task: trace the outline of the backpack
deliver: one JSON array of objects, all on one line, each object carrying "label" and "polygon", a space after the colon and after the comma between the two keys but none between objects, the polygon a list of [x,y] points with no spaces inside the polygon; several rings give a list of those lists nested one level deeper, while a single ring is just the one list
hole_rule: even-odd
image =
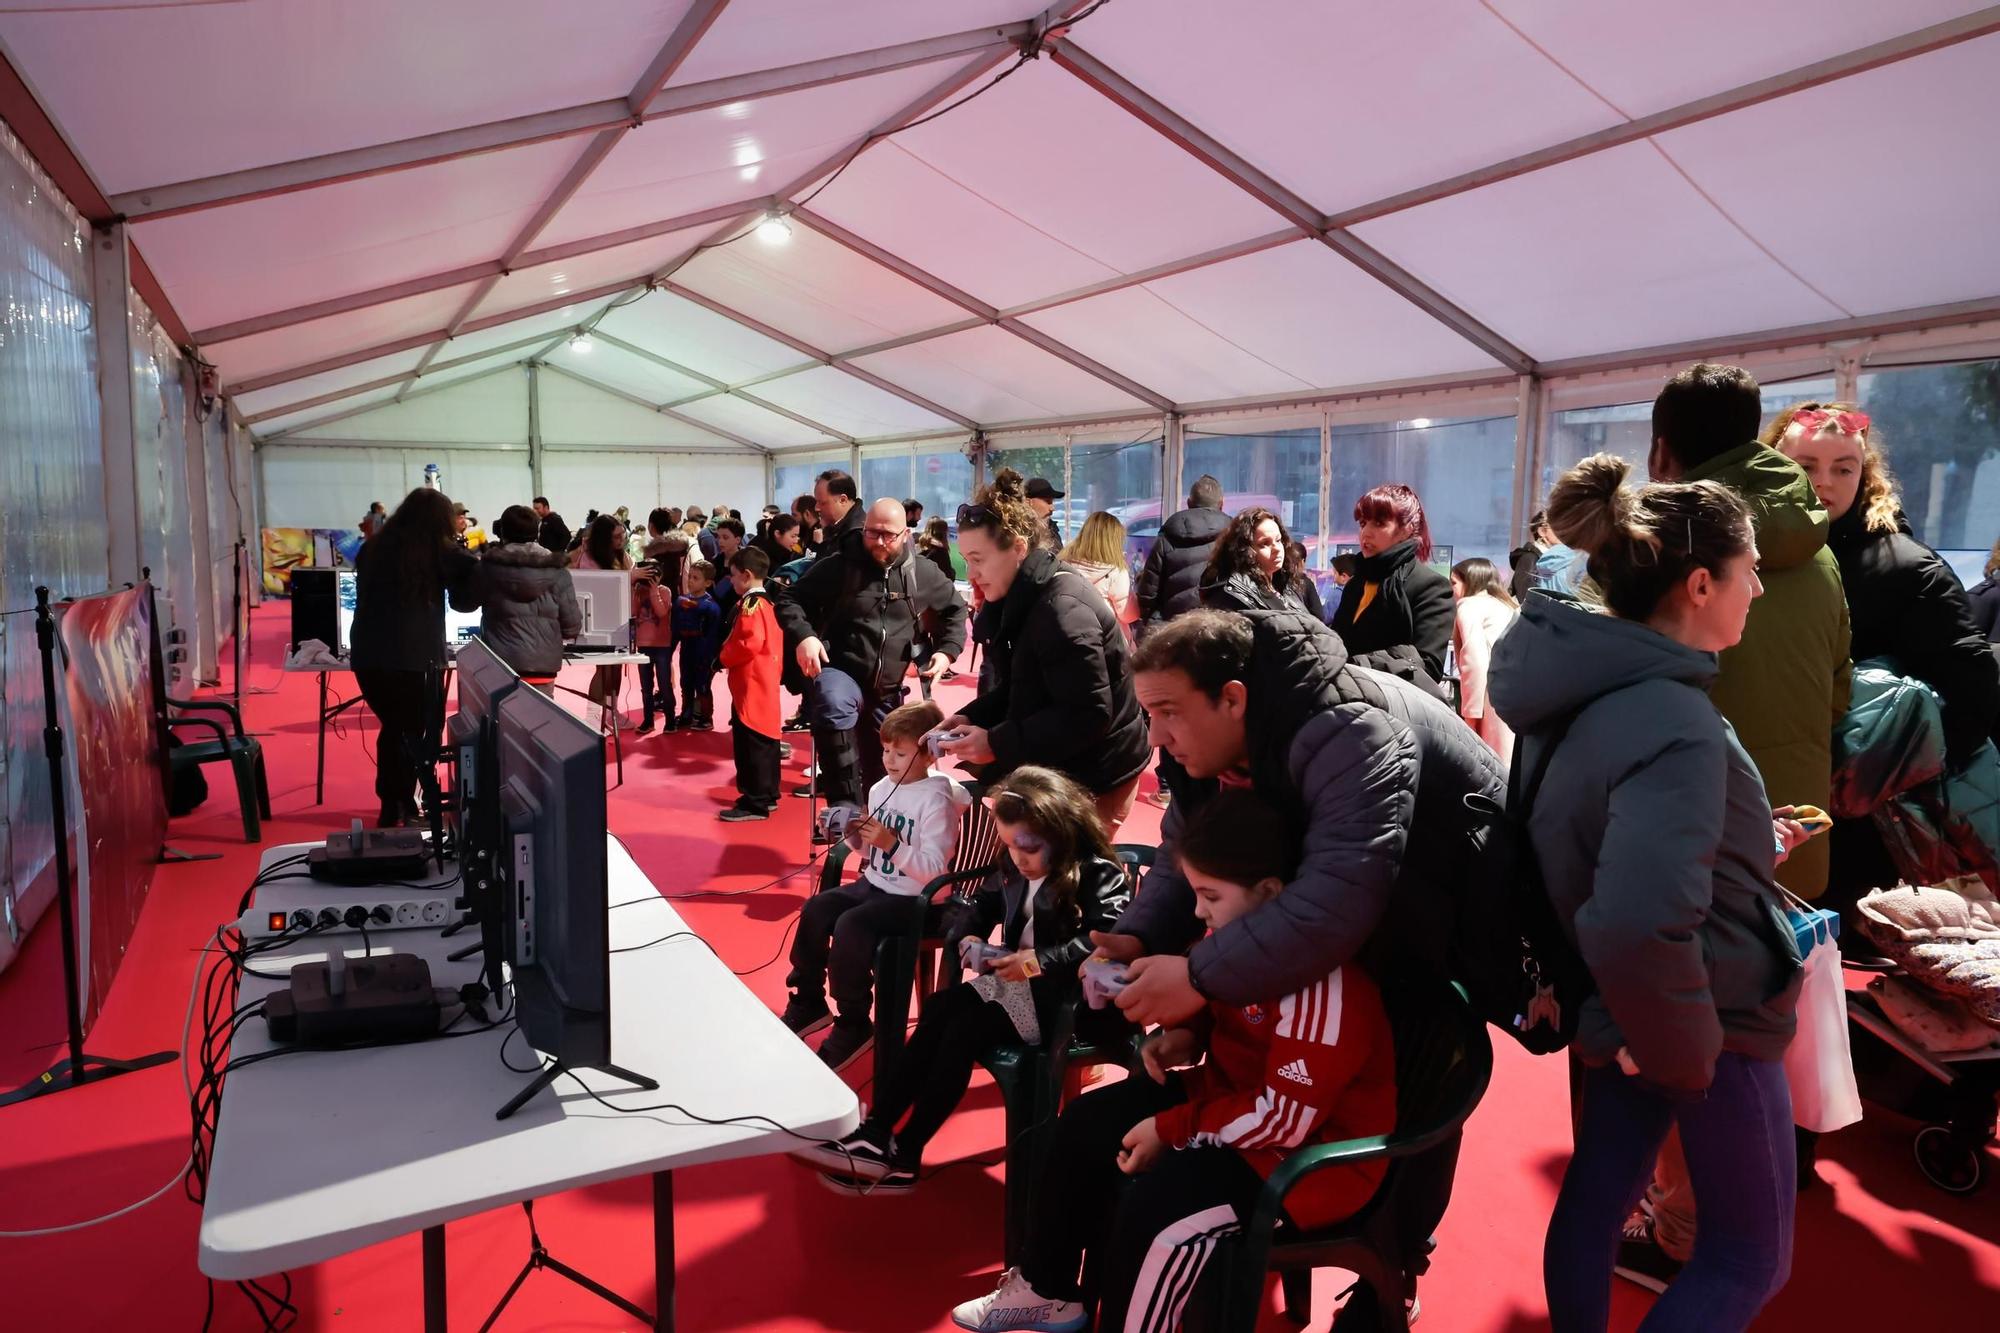
[{"label": "backpack", "polygon": [[1452,975],[1463,986],[1476,1013],[1533,1053],[1546,1054],[1565,1049],[1575,1036],[1583,1003],[1595,992],[1595,984],[1550,901],[1528,829],[1532,806],[1553,757],[1574,720],[1574,713],[1554,729],[1532,775],[1524,778],[1518,737],[1504,807],[1478,792],[1463,798],[1477,823],[1451,940]]}]

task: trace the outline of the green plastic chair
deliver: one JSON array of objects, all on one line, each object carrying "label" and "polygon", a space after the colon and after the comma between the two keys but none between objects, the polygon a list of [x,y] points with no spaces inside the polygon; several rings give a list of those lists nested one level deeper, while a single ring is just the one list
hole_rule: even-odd
[{"label": "green plastic chair", "polygon": [[[1391,1134],[1312,1146],[1290,1156],[1266,1182],[1243,1236],[1220,1255],[1219,1333],[1255,1333],[1268,1271],[1280,1273],[1288,1318],[1302,1326],[1310,1321],[1310,1275],[1315,1268],[1335,1267],[1353,1272],[1377,1294],[1382,1333],[1407,1333],[1405,1301],[1427,1263],[1432,1241],[1411,1252],[1400,1233],[1406,1181],[1424,1160],[1452,1150],[1454,1138],[1485,1093],[1492,1073],[1491,1036],[1460,988],[1452,984],[1433,1000],[1395,1005],[1390,1016],[1396,1043],[1398,1126]],[[1312,1233],[1298,1230],[1283,1216],[1283,1199],[1314,1171],[1386,1159],[1389,1169],[1372,1200],[1351,1218]]]},{"label": "green plastic chair", "polygon": [[[163,731],[172,732],[185,727],[205,728],[214,738],[168,746],[169,787],[172,775],[208,764],[229,763],[238,797],[246,843],[261,842],[261,820],[272,819],[267,776],[260,742],[245,733],[240,712],[232,705],[222,701],[168,698],[164,701],[168,710],[161,723]],[[227,719],[227,726],[213,718],[194,714],[219,713]]]}]

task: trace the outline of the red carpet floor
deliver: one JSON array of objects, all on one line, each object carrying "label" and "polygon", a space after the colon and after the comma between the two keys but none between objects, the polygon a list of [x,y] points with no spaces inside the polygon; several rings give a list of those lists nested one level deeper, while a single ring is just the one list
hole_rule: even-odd
[{"label": "red carpet floor", "polygon": [[[989,1289],[1000,1258],[1001,1173],[973,1161],[998,1155],[1003,1136],[997,1098],[983,1079],[934,1149],[933,1164],[966,1159],[903,1199],[843,1199],[782,1157],[685,1171],[677,1181],[681,1327],[690,1330],[845,1330],[898,1333],[946,1329],[951,1304]],[[1911,1122],[1871,1109],[1869,1119],[1824,1143],[1820,1187],[1801,1198],[1794,1278],[1758,1327],[1769,1330],[1992,1328],[2000,1301],[2000,1183],[1969,1199],[1946,1196],[1925,1183],[1910,1160]],[[1540,1238],[1567,1153],[1565,1077],[1560,1060],[1532,1058],[1500,1041],[1493,1089],[1470,1124],[1454,1205],[1442,1228],[1436,1269],[1422,1286],[1423,1328],[1458,1333],[1510,1333],[1547,1326],[1540,1288]],[[0,1111],[0,1231],[47,1227],[93,1216],[144,1197],[176,1175],[187,1153],[187,1109],[178,1068],[170,1065]],[[175,1187],[155,1203],[86,1232],[0,1243],[0,1329],[198,1329],[206,1287],[194,1264],[198,1215]],[[758,886],[807,860],[805,802],[793,801],[769,824],[720,826],[713,814],[732,794],[726,732],[632,740],[609,820],[663,892]],[[223,861],[161,867],[115,989],[88,1042],[95,1053],[132,1054],[177,1046],[197,951],[236,904],[258,855],[242,843],[232,795],[218,782],[208,804],[170,831],[178,847],[223,853]],[[282,602],[257,614],[249,725],[265,734],[277,818],[264,829],[270,843],[317,838],[356,815],[371,815],[373,725],[359,709],[328,743],[327,803],[312,805],[313,678],[278,672],[286,609]],[[419,1245],[413,1236],[293,1273],[303,1328],[389,1332],[420,1327]],[[537,1209],[549,1249],[642,1303],[652,1303],[649,1209],[642,1182],[561,1194]],[[48,1064],[61,1040],[54,920],[44,920],[19,964],[0,976],[0,1085],[17,1085]],[[783,996],[781,942],[807,888],[803,878],[742,899],[681,904],[686,918],[739,970],[778,960],[744,980],[774,1008]],[[449,1227],[452,1327],[476,1328],[526,1256],[526,1232],[519,1210],[499,1210]],[[626,1318],[549,1273],[530,1280],[500,1325],[504,1329],[619,1329]],[[218,1283],[215,1328],[241,1331],[258,1325],[234,1289]],[[1620,1284],[1613,1327],[1634,1328],[1651,1298]],[[1313,1328],[1324,1329],[1340,1282],[1320,1275]],[[1125,838],[1154,837],[1158,811],[1142,802]],[[397,1108],[382,1106],[383,1132],[395,1132]]]}]

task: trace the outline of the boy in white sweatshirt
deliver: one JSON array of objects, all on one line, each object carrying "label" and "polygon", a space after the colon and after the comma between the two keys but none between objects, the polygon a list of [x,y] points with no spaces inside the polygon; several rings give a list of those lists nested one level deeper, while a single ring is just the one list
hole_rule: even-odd
[{"label": "boy in white sweatshirt", "polygon": [[[782,1021],[802,1037],[834,1024],[818,1053],[831,1068],[841,1070],[872,1047],[871,1009],[874,987],[874,961],[879,941],[896,933],[915,934],[923,925],[923,887],[948,871],[957,849],[962,814],[972,796],[952,777],[932,771],[932,758],[921,738],[944,722],[941,708],[927,701],[902,705],[884,717],[880,730],[886,776],[871,788],[866,812],[848,829],[848,844],[866,856],[854,881],[811,896],[803,907],[791,955],[790,992]],[[825,991],[829,976],[838,1020],[828,1008]]]}]

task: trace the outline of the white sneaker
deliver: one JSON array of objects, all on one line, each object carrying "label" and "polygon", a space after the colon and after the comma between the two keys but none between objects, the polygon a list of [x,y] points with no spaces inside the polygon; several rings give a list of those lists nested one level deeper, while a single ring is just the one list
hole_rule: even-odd
[{"label": "white sneaker", "polygon": [[1076,1333],[1086,1326],[1087,1316],[1083,1305],[1072,1301],[1051,1300],[1037,1293],[1016,1268],[1003,1271],[998,1288],[992,1294],[958,1305],[952,1312],[953,1322],[961,1328],[986,1333],[1031,1329],[1035,1333]]}]

